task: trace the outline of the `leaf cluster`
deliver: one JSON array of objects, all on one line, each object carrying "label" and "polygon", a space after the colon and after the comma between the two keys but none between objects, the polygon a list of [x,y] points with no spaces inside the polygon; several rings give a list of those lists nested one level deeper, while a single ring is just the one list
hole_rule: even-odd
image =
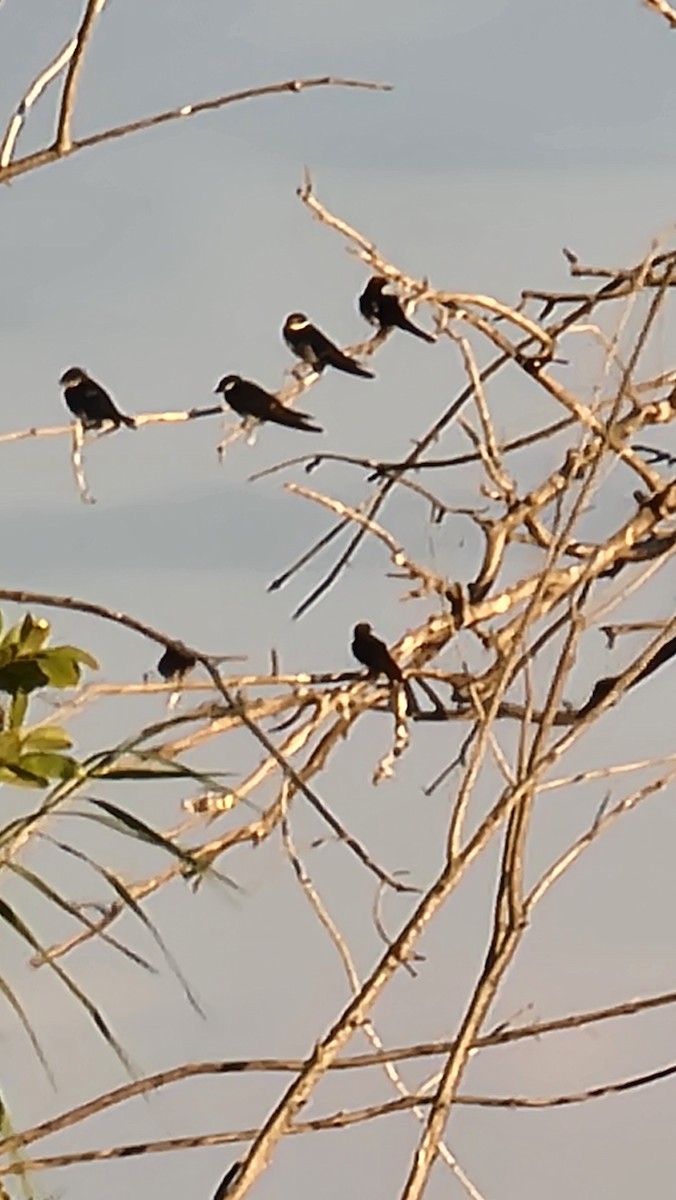
[{"label": "leaf cluster", "polygon": [[[83,665],[97,670],[98,664],[90,654],[78,647],[68,645],[48,646],[52,631],[50,621],[27,614],[0,637],[0,691],[9,697],[8,703],[0,707],[0,781],[17,786],[44,788],[53,780],[68,780],[78,772],[79,764],[74,757],[66,753],[72,746],[72,738],[58,725],[42,724],[36,728],[26,727],[30,699],[33,694],[50,687],[63,689],[76,686],[80,680]],[[4,628],[0,613],[0,636]]]}]

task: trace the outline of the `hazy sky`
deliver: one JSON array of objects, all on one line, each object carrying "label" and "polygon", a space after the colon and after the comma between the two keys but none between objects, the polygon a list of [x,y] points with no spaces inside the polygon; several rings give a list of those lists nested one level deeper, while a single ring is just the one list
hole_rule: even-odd
[{"label": "hazy sky", "polygon": [[[87,58],[75,119],[77,135],[242,87],[329,73],[392,83],[392,93],[329,89],[261,99],[110,144],[16,181],[0,195],[0,338],[4,398],[0,432],[64,420],[58,377],[73,362],[88,368],[129,412],[207,405],[219,376],[234,370],[276,389],[291,361],[278,332],[286,313],[302,308],[341,343],[358,341],[366,330],[353,304],[366,275],[338,236],[315,224],[294,195],[307,164],[323,202],[374,240],[403,269],[443,287],[517,299],[521,288],[565,285],[564,245],[592,262],[630,263],[674,222],[676,37],[637,0],[417,0],[251,0],[247,3],[109,0]],[[393,338],[377,359],[377,383],[327,376],[303,404],[328,430],[322,439],[266,428],[253,449],[241,443],[217,463],[218,421],[116,434],[88,452],[88,478],[99,503],[85,508],[74,491],[65,440],[0,445],[4,584],[76,595],[117,607],[213,653],[241,652],[262,669],[274,644],[289,668],[346,669],[350,627],[366,618],[391,642],[430,612],[421,601],[406,606],[379,549],[367,548],[322,605],[294,624],[289,615],[319,576],[323,563],[271,596],[265,586],[329,524],[323,515],[281,489],[289,474],[247,485],[248,474],[311,448],[398,458],[462,385],[462,371],[451,349]],[[141,1072],[208,1057],[306,1054],[348,997],[339,962],[310,913],[277,842],[238,851],[221,864],[247,891],[240,901],[209,884],[194,898],[177,885],[149,907],[209,1013],[201,1022],[168,975],[161,984],[90,945],[71,960],[76,976],[101,1003]],[[674,801],[665,795],[626,819],[544,901],[491,1019],[507,1019],[527,1004],[539,1018],[674,987]],[[634,1200],[638,1193],[670,1194],[673,1083],[542,1114],[458,1108],[449,1126],[449,1143],[488,1200],[567,1200],[573,1194]],[[450,792],[425,799],[421,790],[454,752],[458,731],[424,730],[393,782],[375,791],[368,780],[387,733],[373,717],[340,748],[320,793],[389,869],[405,868],[424,887],[438,870]],[[43,971],[31,973],[2,933],[3,960],[58,1070],[59,1094],[52,1094],[10,1012],[0,1008],[0,1084],[18,1124],[31,1124],[124,1079],[84,1019]],[[535,1095],[574,1090],[659,1066],[672,1057],[676,1015],[667,1010],[643,1019],[485,1054],[473,1060],[464,1091]],[[453,1034],[484,951],[494,887],[495,847],[472,872],[422,947],[434,969],[398,979],[375,1013],[386,1044]],[[260,1200],[341,1200],[351,1191],[379,1200],[398,1196],[419,1129],[406,1113],[353,1131],[288,1140],[255,1188]],[[252,1076],[192,1082],[38,1145],[38,1154],[261,1123],[285,1081]],[[234,1154],[227,1147],[47,1173],[44,1191],[76,1199],[152,1193],[206,1200]],[[7,0],[0,8],[0,115],[4,123],[30,82],[70,35],[81,13],[73,0]],[[668,670],[627,698],[572,755],[570,767],[673,751],[672,682]],[[316,820],[299,810],[297,836],[365,975],[381,950],[371,924],[372,883],[334,845],[310,855]],[[450,578],[471,579],[479,543],[462,517],[431,530],[424,508],[395,501],[382,517],[415,554],[430,554]],[[99,656],[105,680],[139,679],[157,658],[152,646],[117,630],[56,613],[57,638],[85,643]],[[543,866],[589,821],[605,790],[540,803],[529,871]],[[163,715],[157,698],[132,713],[114,705],[92,711],[73,726],[82,748],[98,747],[133,728],[137,713]],[[532,428],[557,409],[514,386],[496,389],[495,423],[501,436]],[[129,879],[165,865],[149,852],[81,825],[78,835]],[[391,1095],[375,1074],[357,1088],[343,1080],[325,1082],[308,1114]],[[616,470],[605,489],[609,511],[588,515],[597,537],[631,510],[627,475]],[[160,827],[178,820],[184,788],[139,793],[137,810]],[[367,493],[360,473],[333,468],[310,478],[313,484],[353,503]],[[101,897],[100,883],[78,866],[59,864],[53,879],[77,899]],[[570,701],[586,699],[592,669],[620,668],[622,650],[609,660],[597,634]],[[471,504],[479,477],[471,471],[434,480],[448,504]],[[35,148],[52,135],[52,93],[37,105],[20,148]],[[64,928],[50,909],[15,889],[48,942]],[[674,578],[660,573],[650,617],[673,612]],[[431,1200],[465,1194],[440,1164],[429,1187]],[[522,456],[523,477],[537,482],[548,469],[550,450]],[[255,748],[244,738],[233,743],[233,771],[257,760]],[[397,929],[410,904],[396,896],[386,904],[387,928]],[[146,955],[154,950],[130,923],[116,929]],[[452,429],[439,452],[467,449],[461,432]],[[673,366],[665,327],[655,368]],[[465,645],[447,652],[444,665],[458,667]],[[404,1072],[409,1085],[425,1077],[425,1066]],[[29,864],[45,868],[45,851],[31,850]]]}]

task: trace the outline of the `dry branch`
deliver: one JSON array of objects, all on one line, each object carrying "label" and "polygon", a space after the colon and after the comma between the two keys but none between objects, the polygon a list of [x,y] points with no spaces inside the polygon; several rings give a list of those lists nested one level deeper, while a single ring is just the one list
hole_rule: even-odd
[{"label": "dry branch", "polygon": [[643,0],[644,6],[664,17],[671,29],[676,29],[676,10],[665,0]]},{"label": "dry branch", "polygon": [[[285,93],[297,93],[319,87],[330,86],[382,91],[390,90],[390,85],[330,76],[322,76],[304,79],[287,80],[279,83],[246,89],[197,102],[187,104],[73,140],[60,147],[56,139],[53,144],[19,158],[11,158],[0,170],[0,184],[11,182],[15,178],[86,149],[95,147],[126,136],[221,108],[250,99]],[[70,60],[70,53],[66,58],[62,52],[60,67]]]}]

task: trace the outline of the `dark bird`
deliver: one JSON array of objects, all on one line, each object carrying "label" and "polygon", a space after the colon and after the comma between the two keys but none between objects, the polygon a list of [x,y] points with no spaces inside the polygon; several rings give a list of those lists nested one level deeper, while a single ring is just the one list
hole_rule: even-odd
[{"label": "dark bird", "polygon": [[414,324],[406,315],[400,301],[396,295],[383,292],[389,281],[385,277],[374,276],[369,281],[358,302],[359,309],[363,317],[371,324],[383,330],[398,328],[408,332],[430,343],[434,343],[437,339]]},{"label": "dark bird", "polygon": [[196,664],[197,659],[174,644],[166,648],[157,665],[157,670],[164,680],[171,681],[181,681],[184,677]]},{"label": "dark bird", "polygon": [[351,648],[356,659],[363,665],[368,668],[369,674],[372,678],[376,678],[383,673],[391,682],[403,682],[403,675],[401,670],[390,654],[386,645],[383,641],[373,634],[371,625],[367,622],[360,622],[354,626]]},{"label": "dark bird", "polygon": [[253,417],[260,421],[267,421],[307,431],[323,432],[322,428],[310,423],[312,419],[310,415],[287,407],[271,394],[252,381],[246,380],[235,374],[231,374],[222,378],[214,391],[223,395],[224,399],[233,410],[244,418]]},{"label": "dark bird", "polygon": [[118,427],[123,424],[131,428],[136,428],[134,419],[120,412],[106,390],[89,376],[86,371],[78,367],[71,367],[62,374],[59,381],[64,390],[64,399],[69,410],[81,423],[84,429],[100,429],[106,420]]},{"label": "dark bird", "polygon": [[302,313],[292,313],[287,317],[283,327],[283,338],[290,350],[299,358],[319,373],[329,365],[350,374],[370,379],[375,378],[374,374],[343,352]]}]

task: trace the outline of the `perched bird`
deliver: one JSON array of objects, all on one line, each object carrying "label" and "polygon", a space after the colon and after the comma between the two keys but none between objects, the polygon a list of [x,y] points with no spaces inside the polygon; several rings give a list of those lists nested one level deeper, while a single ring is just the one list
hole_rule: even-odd
[{"label": "perched bird", "polygon": [[344,353],[302,313],[292,313],[287,317],[283,327],[283,337],[286,344],[293,353],[319,373],[326,367],[330,366],[356,376],[372,379],[375,375]]},{"label": "perched bird", "polygon": [[274,396],[252,381],[246,380],[235,374],[230,374],[221,379],[214,391],[223,395],[224,399],[233,410],[244,418],[252,417],[260,421],[267,421],[307,431],[323,432],[322,428],[310,423],[312,418],[308,414],[286,407]]},{"label": "perched bird", "polygon": [[383,291],[389,282],[385,277],[374,276],[369,281],[358,302],[359,309],[363,317],[371,324],[383,330],[398,328],[408,332],[430,343],[434,343],[436,338],[415,325],[406,315],[397,296]]},{"label": "perched bird", "polygon": [[131,428],[137,428],[134,419],[120,412],[105,389],[90,377],[85,370],[78,367],[71,367],[62,374],[59,381],[64,390],[64,399],[69,410],[81,423],[84,429],[100,429],[106,420],[118,427],[123,424]]},{"label": "perched bird", "polygon": [[401,669],[391,656],[385,643],[373,634],[371,624],[367,622],[361,622],[354,626],[351,648],[356,659],[363,665],[367,667],[371,677],[376,678],[382,673],[392,682],[403,682],[403,675]]},{"label": "perched bird", "polygon": [[197,661],[195,657],[182,650],[176,645],[167,646],[158,663],[156,668],[162,678],[168,681],[181,681],[188,672],[195,666]]}]

